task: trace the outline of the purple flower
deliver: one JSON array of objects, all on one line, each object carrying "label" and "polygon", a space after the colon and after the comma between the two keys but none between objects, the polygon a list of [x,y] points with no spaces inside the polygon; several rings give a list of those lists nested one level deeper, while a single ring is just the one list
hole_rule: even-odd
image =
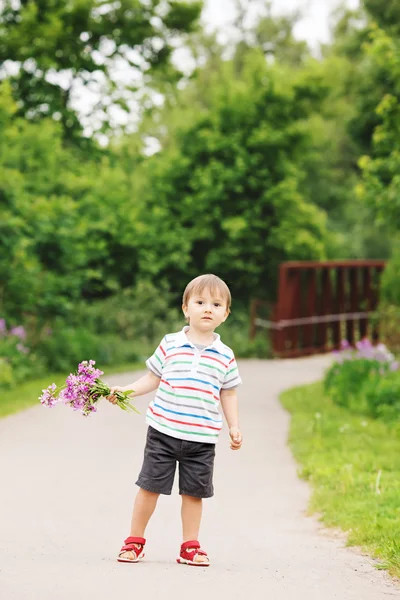
[{"label": "purple flower", "polygon": [[100,377],[104,374],[101,370],[94,368],[95,361],[91,360],[89,361],[85,361],[81,362],[78,366],[78,374],[82,381],[88,383],[93,383]]},{"label": "purple flower", "polygon": [[82,412],[84,416],[88,416],[93,412],[97,412],[97,409],[95,405],[89,404],[83,408]]},{"label": "purple flower", "polygon": [[64,403],[71,405],[75,410],[79,410],[83,406],[84,400],[88,390],[88,386],[82,383],[82,381],[80,377],[71,373],[66,380],[66,388],[63,392],[63,399]]},{"label": "purple flower", "polygon": [[388,370],[395,371],[399,369],[400,365],[396,361],[394,356],[383,343],[374,346],[368,338],[364,338],[355,344],[356,348],[352,348],[347,340],[341,340],[341,351],[334,351],[335,359],[338,364],[348,360],[369,360],[379,362],[382,366],[376,371],[382,375],[386,374]]},{"label": "purple flower", "polygon": [[29,348],[20,343],[18,343],[16,347],[18,351],[22,353],[27,354],[29,353]]},{"label": "purple flower", "polygon": [[359,349],[372,349],[373,347],[373,346],[369,339],[365,337],[360,340],[360,341],[356,343],[356,347]]},{"label": "purple flower", "polygon": [[364,339],[359,342],[356,343],[357,352],[356,357],[359,358],[373,359],[374,357],[374,352],[375,350],[373,346],[369,341],[369,340]]},{"label": "purple flower", "polygon": [[7,334],[6,322],[5,319],[1,318],[0,321],[0,335],[3,336]]},{"label": "purple flower", "polygon": [[55,392],[57,388],[56,384],[54,382],[52,385],[48,386],[48,388],[42,390],[42,394],[43,395],[39,396],[39,399],[43,405],[50,407],[54,406],[55,404],[59,402],[59,400],[56,395]]},{"label": "purple flower", "polygon": [[23,326],[18,326],[16,327],[15,327],[10,330],[10,335],[13,335],[20,338],[21,340],[25,340],[26,338],[26,332]]},{"label": "purple flower", "polygon": [[70,374],[66,380],[66,387],[62,394],[62,401],[70,406],[75,410],[80,410],[86,416],[96,410],[93,406],[93,399],[91,399],[91,394],[100,376],[103,375],[103,371],[95,368],[95,361],[82,361],[78,366],[78,374]]}]

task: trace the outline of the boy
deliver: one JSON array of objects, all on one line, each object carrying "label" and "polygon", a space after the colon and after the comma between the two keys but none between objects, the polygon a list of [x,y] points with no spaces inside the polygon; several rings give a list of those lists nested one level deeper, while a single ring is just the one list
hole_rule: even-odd
[{"label": "boy", "polygon": [[157,390],[156,397],[150,402],[145,419],[149,426],[142,469],[136,483],[139,487],[133,510],[130,536],[125,540],[118,557],[117,561],[136,563],[144,557],[145,529],[153,513],[160,494],[171,494],[177,460],[179,464],[179,490],[182,500],[182,513],[183,541],[177,562],[193,566],[209,566],[210,562],[206,553],[202,550],[198,541],[202,509],[202,499],[213,496],[213,467],[216,443],[222,426],[222,419],[219,409],[220,404],[228,424],[232,450],[241,449],[242,439],[239,428],[236,388],[241,382],[235,358],[231,349],[223,344],[214,330],[227,319],[230,312],[231,296],[228,286],[217,276],[210,274],[197,277],[188,284],[184,292],[182,310],[189,324],[180,332],[166,335],[152,356],[145,362],[149,372],[131,385],[111,388],[110,402],[116,402],[113,392],[134,389],[132,396],[139,396]]}]

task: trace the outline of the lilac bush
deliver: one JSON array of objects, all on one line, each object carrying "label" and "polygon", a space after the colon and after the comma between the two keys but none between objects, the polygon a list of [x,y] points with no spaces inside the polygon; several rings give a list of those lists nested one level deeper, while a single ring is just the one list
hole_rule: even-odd
[{"label": "lilac bush", "polygon": [[22,326],[18,326],[11,328],[11,329],[9,333],[11,335],[17,337],[21,340],[25,340],[27,336],[25,328]]},{"label": "lilac bush", "polygon": [[335,403],[351,410],[375,417],[385,414],[397,414],[400,406],[397,391],[400,387],[400,379],[399,362],[383,343],[375,345],[365,338],[352,347],[345,339],[341,344],[341,350],[335,352],[335,361],[325,374],[324,385],[326,391]]},{"label": "lilac bush", "polygon": [[12,327],[7,327],[6,318],[0,318],[0,360],[3,366],[0,370],[0,389],[5,390],[9,389],[13,385],[30,377],[34,373],[40,375],[44,370],[43,360],[32,349],[28,337],[27,332],[22,325],[16,325]]},{"label": "lilac bush", "polygon": [[27,332],[23,326],[18,326],[12,327],[9,331],[7,328],[6,321],[4,318],[0,318],[0,341],[3,343],[0,347],[0,353],[5,354],[7,353],[5,349],[6,347],[13,348],[19,352],[27,355],[30,351],[29,347],[25,344],[21,343],[26,341],[27,336]]},{"label": "lilac bush", "polygon": [[[100,399],[110,394],[110,387],[99,379],[105,373],[99,369],[95,368],[95,361],[91,360],[79,363],[77,373],[72,373],[67,377],[65,386],[58,388],[55,383],[42,390],[42,395],[38,397],[43,406],[52,407],[56,404],[61,402],[76,411],[81,412],[84,416],[88,416],[93,412],[97,412],[97,404]],[[136,408],[129,403],[129,396],[134,390],[129,390],[125,392],[115,392],[118,406],[124,410],[133,410],[138,412]]]},{"label": "lilac bush", "polygon": [[4,318],[0,318],[0,336],[5,336],[7,333],[6,322]]},{"label": "lilac bush", "polygon": [[341,363],[347,360],[363,360],[376,361],[380,363],[388,365],[391,371],[395,371],[399,369],[399,363],[394,356],[383,343],[377,344],[375,347],[368,338],[364,338],[356,343],[355,348],[354,349],[347,340],[341,340],[341,349],[338,351],[334,351],[336,362]]}]

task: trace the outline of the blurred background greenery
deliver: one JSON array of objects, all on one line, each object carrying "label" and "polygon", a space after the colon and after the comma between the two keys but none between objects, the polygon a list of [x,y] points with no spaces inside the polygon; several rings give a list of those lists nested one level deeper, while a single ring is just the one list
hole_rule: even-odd
[{"label": "blurred background greenery", "polygon": [[[400,11],[396,0],[365,0],[357,11],[339,10],[334,17],[332,39],[315,53],[292,33],[300,15],[275,16],[268,2],[260,2],[259,18],[250,23],[245,19],[250,3],[239,0],[235,36],[225,45],[201,26],[202,2],[120,0],[111,3],[99,0],[11,1],[0,2],[0,334],[0,387],[9,387],[30,377],[73,368],[79,360],[94,359],[102,366],[143,360],[166,331],[182,328],[181,295],[188,280],[202,272],[215,272],[229,284],[233,295],[232,315],[220,332],[239,357],[270,355],[269,342],[264,334],[249,342],[249,305],[252,298],[275,300],[278,264],[285,260],[356,258],[391,258],[385,275],[382,306],[395,320],[400,299],[400,101]],[[90,114],[81,118],[76,108],[76,96],[86,92],[97,97]],[[173,58],[177,49],[190,58],[183,70]]]}]

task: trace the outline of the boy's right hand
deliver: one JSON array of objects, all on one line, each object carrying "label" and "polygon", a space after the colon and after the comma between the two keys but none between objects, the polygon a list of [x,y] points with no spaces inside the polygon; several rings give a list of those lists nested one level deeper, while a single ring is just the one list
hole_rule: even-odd
[{"label": "boy's right hand", "polygon": [[230,439],[231,437],[231,442],[230,446],[232,450],[237,450],[241,448],[243,440],[242,436],[238,427],[231,427],[229,431]]},{"label": "boy's right hand", "polygon": [[106,397],[108,401],[114,404],[118,403],[117,402],[117,399],[114,393],[115,392],[124,392],[125,390],[125,388],[120,386],[112,386],[114,387],[110,387],[110,394]]}]

